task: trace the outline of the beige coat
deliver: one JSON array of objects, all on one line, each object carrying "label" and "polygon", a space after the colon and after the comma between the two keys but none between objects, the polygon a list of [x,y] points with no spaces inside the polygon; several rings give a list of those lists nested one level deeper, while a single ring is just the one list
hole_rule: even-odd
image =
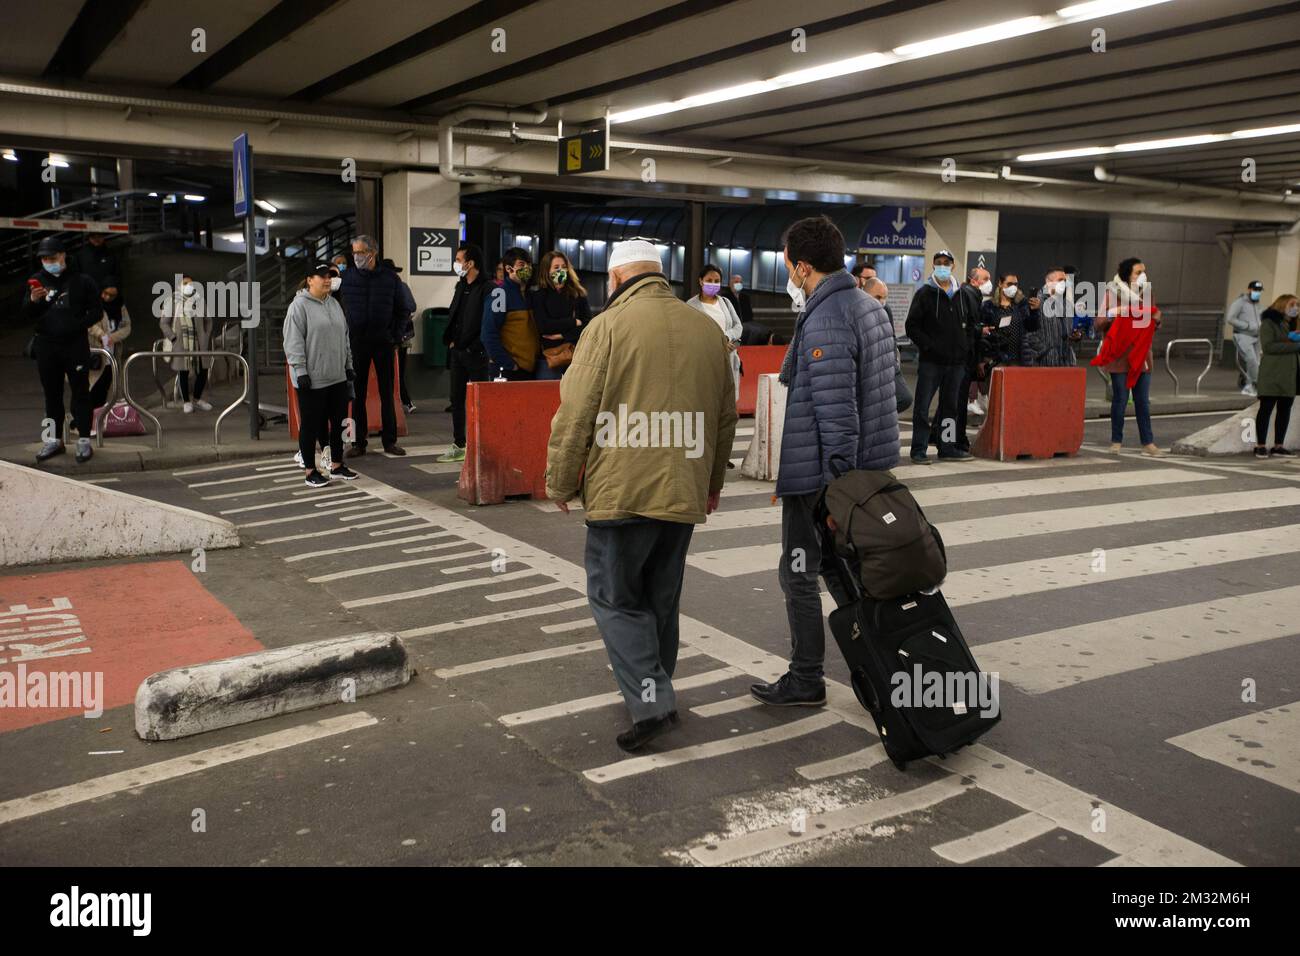
[{"label": "beige coat", "polygon": [[581,492],[587,520],[597,521],[639,516],[685,523],[704,522],[708,494],[722,489],[737,419],[727,339],[714,322],[703,322],[698,312],[675,297],[663,275],[650,273],[626,282],[614,301],[587,326],[578,342],[572,363],[561,382],[561,405],[551,423],[546,480],[548,497],[566,501]]},{"label": "beige coat", "polygon": [[[121,312],[122,320],[116,331],[110,331],[107,314],[101,314],[101,319],[87,330],[89,346],[93,348],[104,348],[102,336],[107,335],[110,341],[110,348],[120,368],[125,356],[124,342],[131,334],[131,321],[127,308],[123,306]],[[93,385],[109,367],[108,361],[104,361],[100,369],[92,369],[89,374],[89,382]],[[104,356],[95,356],[101,359]]]},{"label": "beige coat", "polygon": [[[177,351],[207,351],[212,349],[212,319],[205,316],[196,296],[188,297],[178,293],[173,296],[171,306],[160,320],[160,327],[164,339],[172,340],[172,348]],[[199,358],[174,358],[170,360],[172,370],[177,372],[198,368],[201,361],[203,368],[211,368],[213,361],[211,357]],[[195,348],[187,348],[185,328],[192,325]]]}]

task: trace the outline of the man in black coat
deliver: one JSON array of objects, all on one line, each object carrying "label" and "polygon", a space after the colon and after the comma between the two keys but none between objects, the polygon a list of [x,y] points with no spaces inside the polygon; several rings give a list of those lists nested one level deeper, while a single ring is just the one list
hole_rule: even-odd
[{"label": "man in black coat", "polygon": [[374,365],[381,405],[381,438],[385,453],[401,456],[407,453],[396,443],[397,433],[394,392],[394,364],[403,326],[409,315],[398,275],[379,260],[377,241],[362,234],[352,241],[354,267],[343,272],[340,293],[348,323],[348,330],[356,378],[352,415],[355,427],[354,455],[365,454],[368,436],[366,400],[371,363]]},{"label": "man in black coat", "polygon": [[56,236],[48,236],[37,246],[42,269],[28,280],[28,293],[23,302],[22,315],[36,323],[35,358],[44,395],[45,417],[53,421],[53,432],[46,431],[43,446],[35,460],[41,462],[65,451],[62,436],[64,417],[63,385],[65,376],[71,388],[73,422],[79,434],[76,456],[77,463],[88,461],[93,454],[90,441],[92,409],[90,403],[88,375],[90,355],[87,330],[100,319],[103,309],[98,287],[92,278],[80,273],[69,273],[63,245]]},{"label": "man in black coat", "polygon": [[443,339],[449,350],[451,375],[451,400],[453,424],[453,443],[450,450],[437,458],[440,463],[464,461],[466,440],[465,406],[468,383],[472,381],[488,381],[489,358],[481,340],[482,317],[486,292],[492,284],[482,270],[483,252],[475,245],[466,243],[460,246],[455,255],[454,268],[459,277],[449,310],[448,320]]},{"label": "man in black coat", "polygon": [[116,257],[107,247],[107,235],[103,233],[87,233],[85,243],[77,251],[75,257],[76,270],[90,277],[100,289],[105,288],[105,282],[109,277],[121,275]]}]

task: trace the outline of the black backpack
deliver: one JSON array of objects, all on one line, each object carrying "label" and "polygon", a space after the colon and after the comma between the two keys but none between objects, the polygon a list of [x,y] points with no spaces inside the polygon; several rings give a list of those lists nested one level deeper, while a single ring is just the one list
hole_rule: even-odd
[{"label": "black backpack", "polygon": [[835,523],[833,538],[836,550],[856,571],[866,595],[877,600],[886,600],[939,587],[947,575],[946,554],[940,532],[930,524],[909,490],[888,471],[852,470],[838,475],[826,488],[816,510],[817,520],[824,524],[828,515]]}]

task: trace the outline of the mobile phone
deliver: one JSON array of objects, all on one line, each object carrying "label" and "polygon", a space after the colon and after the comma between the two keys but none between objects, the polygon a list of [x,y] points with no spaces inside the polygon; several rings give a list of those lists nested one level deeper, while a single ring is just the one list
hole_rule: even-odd
[{"label": "mobile phone", "polygon": [[30,278],[27,280],[27,284],[32,290],[36,289],[43,288],[42,284],[39,279],[34,278]]}]

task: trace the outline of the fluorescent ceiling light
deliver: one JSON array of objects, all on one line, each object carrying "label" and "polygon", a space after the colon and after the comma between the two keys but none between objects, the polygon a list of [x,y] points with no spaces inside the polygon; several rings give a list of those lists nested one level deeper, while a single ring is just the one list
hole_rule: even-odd
[{"label": "fluorescent ceiling light", "polygon": [[893,48],[893,52],[900,58],[917,58],[998,41],[1044,29],[1055,24],[1041,16],[1031,16]]},{"label": "fluorescent ceiling light", "polygon": [[149,198],[157,198],[158,194],[157,192],[150,192],[148,195]]},{"label": "fluorescent ceiling light", "polygon": [[49,166],[60,168],[69,168],[70,165],[68,161],[53,154],[49,154],[47,158]]},{"label": "fluorescent ceiling light", "polygon": [[1035,162],[1151,150],[1182,148],[1213,143],[1233,139],[1244,139],[1300,133],[1300,123],[1269,127],[1239,130],[1228,133],[1209,133],[1117,144],[1113,146],[1092,146],[1023,154],[1016,156],[1016,162]]},{"label": "fluorescent ceiling light", "polygon": [[13,162],[19,162],[18,157],[13,149],[5,149],[2,154],[4,159]]},{"label": "fluorescent ceiling light", "polygon": [[900,62],[1004,40],[1098,17],[1121,13],[1171,1],[1167,0],[1095,0],[1065,7],[1053,14],[1029,16],[899,46],[889,53],[873,52],[779,75],[769,79],[748,82],[696,95],[616,112],[609,116],[609,123],[626,123],[689,109],[738,99],[878,68]]},{"label": "fluorescent ceiling light", "polygon": [[1029,162],[1082,157],[1107,154],[1112,151],[1110,147],[1084,147],[1037,153],[1022,154],[1016,157],[1016,162]]},{"label": "fluorescent ceiling light", "polygon": [[268,201],[257,199],[253,202],[259,207],[269,213],[274,214],[278,212],[278,208]]},{"label": "fluorescent ceiling light", "polygon": [[1220,141],[1228,138],[1227,134],[1201,134],[1178,137],[1118,144],[1112,148],[1116,152],[1128,152],[1157,149],[1165,149],[1207,144]]},{"label": "fluorescent ceiling light", "polygon": [[185,194],[184,199],[188,201],[197,203],[206,201],[206,197],[194,194]]},{"label": "fluorescent ceiling light", "polygon": [[1249,138],[1288,134],[1300,132],[1300,123],[1287,125],[1262,128],[1239,130],[1230,134],[1232,138]]}]

